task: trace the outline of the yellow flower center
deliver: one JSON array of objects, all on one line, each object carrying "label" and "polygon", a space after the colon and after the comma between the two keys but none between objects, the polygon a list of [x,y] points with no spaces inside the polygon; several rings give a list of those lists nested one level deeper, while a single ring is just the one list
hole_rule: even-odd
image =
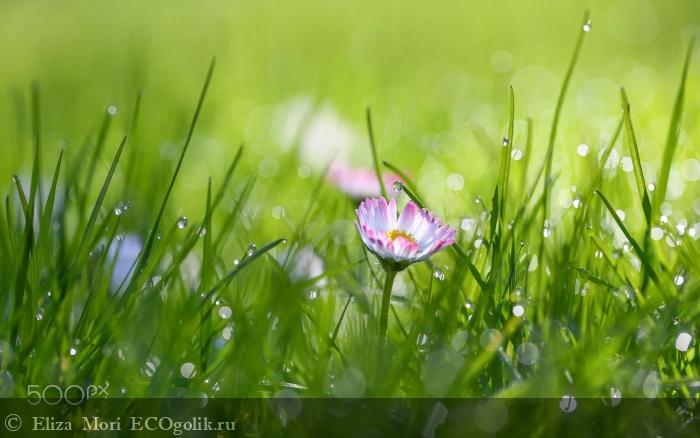
[{"label": "yellow flower center", "polygon": [[415,238],[406,232],[401,230],[401,231],[394,229],[392,230],[387,232],[387,236],[393,241],[398,237],[401,237],[411,242],[416,243],[416,242]]}]

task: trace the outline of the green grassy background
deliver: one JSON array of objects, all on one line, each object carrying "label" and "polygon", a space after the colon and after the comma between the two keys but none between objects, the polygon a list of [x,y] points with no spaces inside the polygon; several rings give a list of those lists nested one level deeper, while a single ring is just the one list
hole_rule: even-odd
[{"label": "green grassy background", "polygon": [[[616,163],[595,183],[599,154],[612,138],[620,116],[619,86],[626,87],[647,183],[657,181],[688,41],[700,32],[700,4],[694,1],[664,2],[622,0],[581,2],[362,2],[176,2],[154,5],[125,1],[0,3],[1,160],[3,239],[0,290],[6,304],[2,326],[4,394],[24,394],[26,384],[109,382],[116,395],[268,395],[290,390],[302,395],[562,396],[599,397],[620,391],[623,397],[682,396],[693,406],[698,396],[698,352],[695,338],[687,354],[674,349],[678,333],[698,334],[698,241],[675,228],[680,222],[699,233],[700,193],[692,159],[698,160],[700,55],[697,45],[688,71],[685,103],[669,186],[668,223],[661,226],[657,207],[651,225],[663,227],[680,246],[644,239],[648,233],[633,175]],[[392,358],[378,364],[373,353],[382,273],[372,256],[366,258],[351,223],[355,206],[329,184],[317,184],[332,150],[353,165],[371,165],[363,112],[372,107],[379,156],[407,171],[430,207],[455,227],[466,217],[479,221],[479,237],[460,230],[461,244],[490,287],[483,293],[460,259],[447,252],[400,275],[394,305],[398,319],[390,318]],[[24,222],[11,175],[18,174],[29,198],[33,151],[30,83],[39,86],[42,192],[45,201],[60,148],[65,149],[54,220],[58,225],[38,236],[28,259],[25,304],[18,308],[14,297],[22,272]],[[533,195],[527,192],[544,160],[554,107],[586,8],[593,19],[564,103],[554,153],[550,219],[556,223],[551,238],[543,239],[539,184]],[[495,257],[489,215],[507,123],[509,84],[515,92],[514,149],[526,149],[527,119],[532,119],[532,149],[523,159],[511,162],[509,196]],[[124,302],[109,295],[110,243],[129,233],[144,241],[153,234],[155,249],[141,276],[131,284]],[[152,227],[181,149],[211,56],[217,55],[216,69],[185,160],[157,231]],[[309,244],[322,260],[326,276],[321,284],[293,276],[276,261]],[[212,312],[202,311],[197,297],[234,270],[251,242],[259,248],[278,237],[289,241],[256,259],[219,290]],[[85,234],[89,215],[119,142],[130,130],[138,91],[143,89],[138,126],[126,146],[92,230]],[[624,223],[643,248],[643,258],[622,245],[624,237],[591,189],[598,188],[625,217]],[[241,142],[246,148],[207,225],[207,183],[211,175],[214,198]],[[659,281],[634,268],[634,258],[648,260]],[[489,347],[489,328],[506,335],[500,350]],[[534,363],[524,365],[518,346],[538,351]],[[620,136],[614,148],[619,159],[631,155]],[[509,316],[515,303],[526,305],[526,319]],[[119,111],[105,125],[105,109],[111,104]],[[103,152],[98,149],[100,126],[107,126]],[[453,173],[463,177],[463,187],[447,184]],[[577,194],[586,200],[580,210],[569,207]],[[111,214],[125,200],[131,207],[121,216]],[[173,226],[181,215],[190,219],[182,231]],[[581,142],[590,146],[586,158],[576,154]],[[207,235],[196,239],[198,224],[205,223]],[[229,319],[218,315],[224,305],[233,311]],[[196,376],[181,370],[182,364],[193,364]],[[432,274],[434,266],[445,272],[444,281]],[[21,342],[12,341],[13,327],[18,327]],[[97,149],[93,174],[88,162]],[[510,235],[508,221],[519,220]]]}]

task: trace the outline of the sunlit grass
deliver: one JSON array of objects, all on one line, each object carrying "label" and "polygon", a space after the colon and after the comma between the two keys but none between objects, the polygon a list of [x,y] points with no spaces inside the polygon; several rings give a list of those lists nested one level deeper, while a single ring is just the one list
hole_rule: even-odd
[{"label": "sunlit grass", "polygon": [[[697,172],[690,161],[685,193],[668,201],[673,171],[698,156],[679,153],[680,126],[697,133],[696,121],[684,111],[690,98],[695,116],[698,108],[688,80],[693,45],[676,64],[680,78],[672,109],[663,114],[668,133],[659,164],[638,145],[646,125],[634,117],[635,97],[621,90],[618,107],[608,109],[620,121],[589,136],[602,140],[575,148],[563,146],[557,134],[562,119],[585,122],[571,115],[567,94],[591,24],[585,15],[560,85],[545,136],[538,136],[516,86],[504,89],[498,137],[475,125],[472,133],[491,159],[475,164],[467,151],[442,159],[442,168],[458,174],[450,191],[430,186],[428,168],[414,163],[436,157],[416,139],[385,156],[381,142],[384,126],[366,110],[367,135],[359,146],[375,173],[396,172],[404,183],[386,187],[380,177],[381,193],[396,195],[400,206],[409,200],[438,214],[459,230],[456,244],[427,261],[410,266],[393,277],[386,342],[379,311],[386,274],[376,257],[365,249],[352,223],[357,205],[326,180],[328,167],[315,168],[304,160],[305,129],[317,122],[318,102],[300,116],[286,148],[272,157],[249,145],[217,148],[222,171],[195,183],[207,190],[191,190],[192,180],[209,171],[202,163],[208,134],[198,122],[215,118],[218,106],[210,107],[210,85],[220,79],[212,61],[200,89],[190,89],[190,107],[173,109],[135,89],[130,107],[119,110],[127,128],[115,127],[116,109],[108,107],[97,126],[86,126],[87,140],[68,154],[48,143],[42,119],[55,108],[45,106],[40,86],[32,88],[27,126],[21,125],[21,142],[33,145],[23,153],[14,172],[19,176],[6,183],[0,217],[0,294],[3,304],[0,395],[24,395],[28,384],[109,382],[112,396],[259,397],[290,390],[301,396],[356,397],[360,396],[677,398],[694,410],[699,397],[700,261]],[[167,111],[182,122],[177,134],[161,134],[160,127],[141,120],[145,111]],[[480,195],[465,202],[463,168],[488,168],[470,191]],[[337,134],[345,126],[335,121],[327,129]],[[556,164],[563,154],[575,155],[571,160]]]}]

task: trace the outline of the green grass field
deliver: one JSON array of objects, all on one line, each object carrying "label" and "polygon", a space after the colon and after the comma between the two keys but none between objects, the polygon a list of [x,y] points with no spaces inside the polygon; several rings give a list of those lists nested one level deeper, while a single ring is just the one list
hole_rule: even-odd
[{"label": "green grass field", "polygon": [[[26,397],[29,386],[109,384],[109,397],[471,397],[607,399],[666,398],[679,425],[695,417],[700,399],[700,125],[700,40],[700,3],[691,0],[668,3],[647,0],[587,1],[580,4],[540,2],[367,2],[174,2],[155,6],[132,1],[0,3],[0,115],[0,195],[0,396]],[[413,197],[458,230],[456,245],[399,273],[392,291],[386,351],[380,354],[379,317],[385,274],[377,258],[366,250],[353,224],[357,204],[326,179],[332,161],[405,175],[403,191],[387,187],[401,206]],[[376,163],[365,117],[370,107]]]}]

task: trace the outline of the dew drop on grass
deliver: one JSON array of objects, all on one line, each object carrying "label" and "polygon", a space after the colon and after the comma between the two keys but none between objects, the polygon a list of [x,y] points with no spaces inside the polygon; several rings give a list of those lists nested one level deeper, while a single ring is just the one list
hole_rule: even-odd
[{"label": "dew drop on grass", "polygon": [[107,113],[111,116],[115,116],[118,112],[118,110],[117,106],[113,105],[109,105],[107,108]]},{"label": "dew drop on grass", "polygon": [[222,338],[227,341],[231,339],[233,332],[233,331],[232,327],[228,326],[222,330]]},{"label": "dew drop on grass", "polygon": [[495,329],[487,329],[482,332],[480,339],[480,345],[487,351],[496,351],[500,347],[503,340],[503,336],[499,330]]},{"label": "dew drop on grass", "polygon": [[513,315],[517,317],[521,317],[524,315],[525,311],[525,310],[524,306],[518,304],[514,306],[513,305],[512,311]]},{"label": "dew drop on grass", "polygon": [[581,204],[581,200],[579,198],[575,198],[572,202],[573,207],[577,209],[580,208]]},{"label": "dew drop on grass", "polygon": [[39,308],[36,314],[36,319],[37,321],[41,321],[42,320],[44,316],[43,309]]},{"label": "dew drop on grass", "polygon": [[680,286],[684,284],[685,280],[685,279],[682,275],[678,275],[674,277],[674,283],[676,286]]},{"label": "dew drop on grass", "polygon": [[317,291],[313,290],[309,290],[307,293],[307,298],[310,300],[315,300],[318,296],[318,295]]},{"label": "dew drop on grass", "polygon": [[393,182],[393,190],[397,192],[401,192],[403,189],[403,185],[401,181],[397,180]]},{"label": "dew drop on grass", "polygon": [[650,232],[650,235],[651,239],[657,241],[662,239],[664,235],[664,233],[662,229],[658,227],[653,227]]},{"label": "dew drop on grass", "polygon": [[183,229],[187,227],[188,225],[188,218],[184,216],[182,216],[178,219],[177,224],[177,228],[179,229]]},{"label": "dew drop on grass", "polygon": [[527,366],[531,366],[535,364],[539,358],[539,350],[537,346],[532,343],[527,342],[522,344],[517,347],[516,352],[518,362],[522,364]]},{"label": "dew drop on grass", "polygon": [[504,146],[504,147],[509,145],[510,141],[507,136],[502,139],[502,146]]},{"label": "dew drop on grass", "polygon": [[69,351],[70,356],[76,356],[78,352],[77,348],[73,347],[71,347]]},{"label": "dew drop on grass", "polygon": [[220,308],[218,312],[219,316],[223,319],[228,319],[230,318],[232,314],[232,310],[229,306],[224,306]]},{"label": "dew drop on grass", "polygon": [[283,206],[276,206],[272,208],[272,217],[278,220],[282,219],[285,215],[285,210]]},{"label": "dew drop on grass", "polygon": [[649,183],[647,187],[648,191],[650,192],[654,192],[656,187],[654,183]]},{"label": "dew drop on grass", "polygon": [[543,237],[545,238],[549,238],[552,234],[552,232],[550,228],[544,228],[543,231]]},{"label": "dew drop on grass", "polygon": [[520,149],[516,148],[512,150],[511,154],[511,158],[516,161],[518,161],[522,159],[524,155],[523,151]]},{"label": "dew drop on grass", "polygon": [[248,256],[252,256],[255,252],[257,248],[255,244],[251,243],[250,243],[247,249],[246,253]]},{"label": "dew drop on grass", "polygon": [[239,259],[234,259],[233,264],[235,265],[233,266],[238,266],[240,262]]},{"label": "dew drop on grass", "polygon": [[613,387],[610,387],[610,396],[609,394],[610,401],[610,405],[613,407],[617,406],[620,404],[622,397],[621,391],[617,388]]},{"label": "dew drop on grass", "polygon": [[533,255],[528,266],[528,271],[531,272],[537,270],[538,266],[538,259],[537,255]]},{"label": "dew drop on grass", "polygon": [[188,379],[194,377],[196,373],[195,370],[195,365],[191,363],[188,362],[181,365],[180,372],[183,377]]},{"label": "dew drop on grass", "polygon": [[692,341],[692,337],[689,333],[683,332],[677,336],[675,343],[675,347],[678,351],[683,352],[687,352],[689,348]]},{"label": "dew drop on grass", "polygon": [[602,259],[604,254],[603,253],[601,250],[596,250],[594,254],[595,257],[599,259]]},{"label": "dew drop on grass", "polygon": [[627,156],[623,157],[620,163],[621,166],[623,171],[627,173],[631,172],[635,169],[634,168],[633,162],[631,158],[632,157]]},{"label": "dew drop on grass", "polygon": [[590,19],[584,23],[584,24],[582,28],[584,32],[590,32],[590,31],[592,28],[592,24]]},{"label": "dew drop on grass", "polygon": [[436,268],[433,273],[434,278],[435,278],[440,281],[443,281],[445,278],[445,274],[440,268]]},{"label": "dew drop on grass", "polygon": [[586,144],[581,143],[583,144],[579,144],[577,148],[577,154],[582,157],[586,157],[588,155],[589,151],[589,146]]}]

